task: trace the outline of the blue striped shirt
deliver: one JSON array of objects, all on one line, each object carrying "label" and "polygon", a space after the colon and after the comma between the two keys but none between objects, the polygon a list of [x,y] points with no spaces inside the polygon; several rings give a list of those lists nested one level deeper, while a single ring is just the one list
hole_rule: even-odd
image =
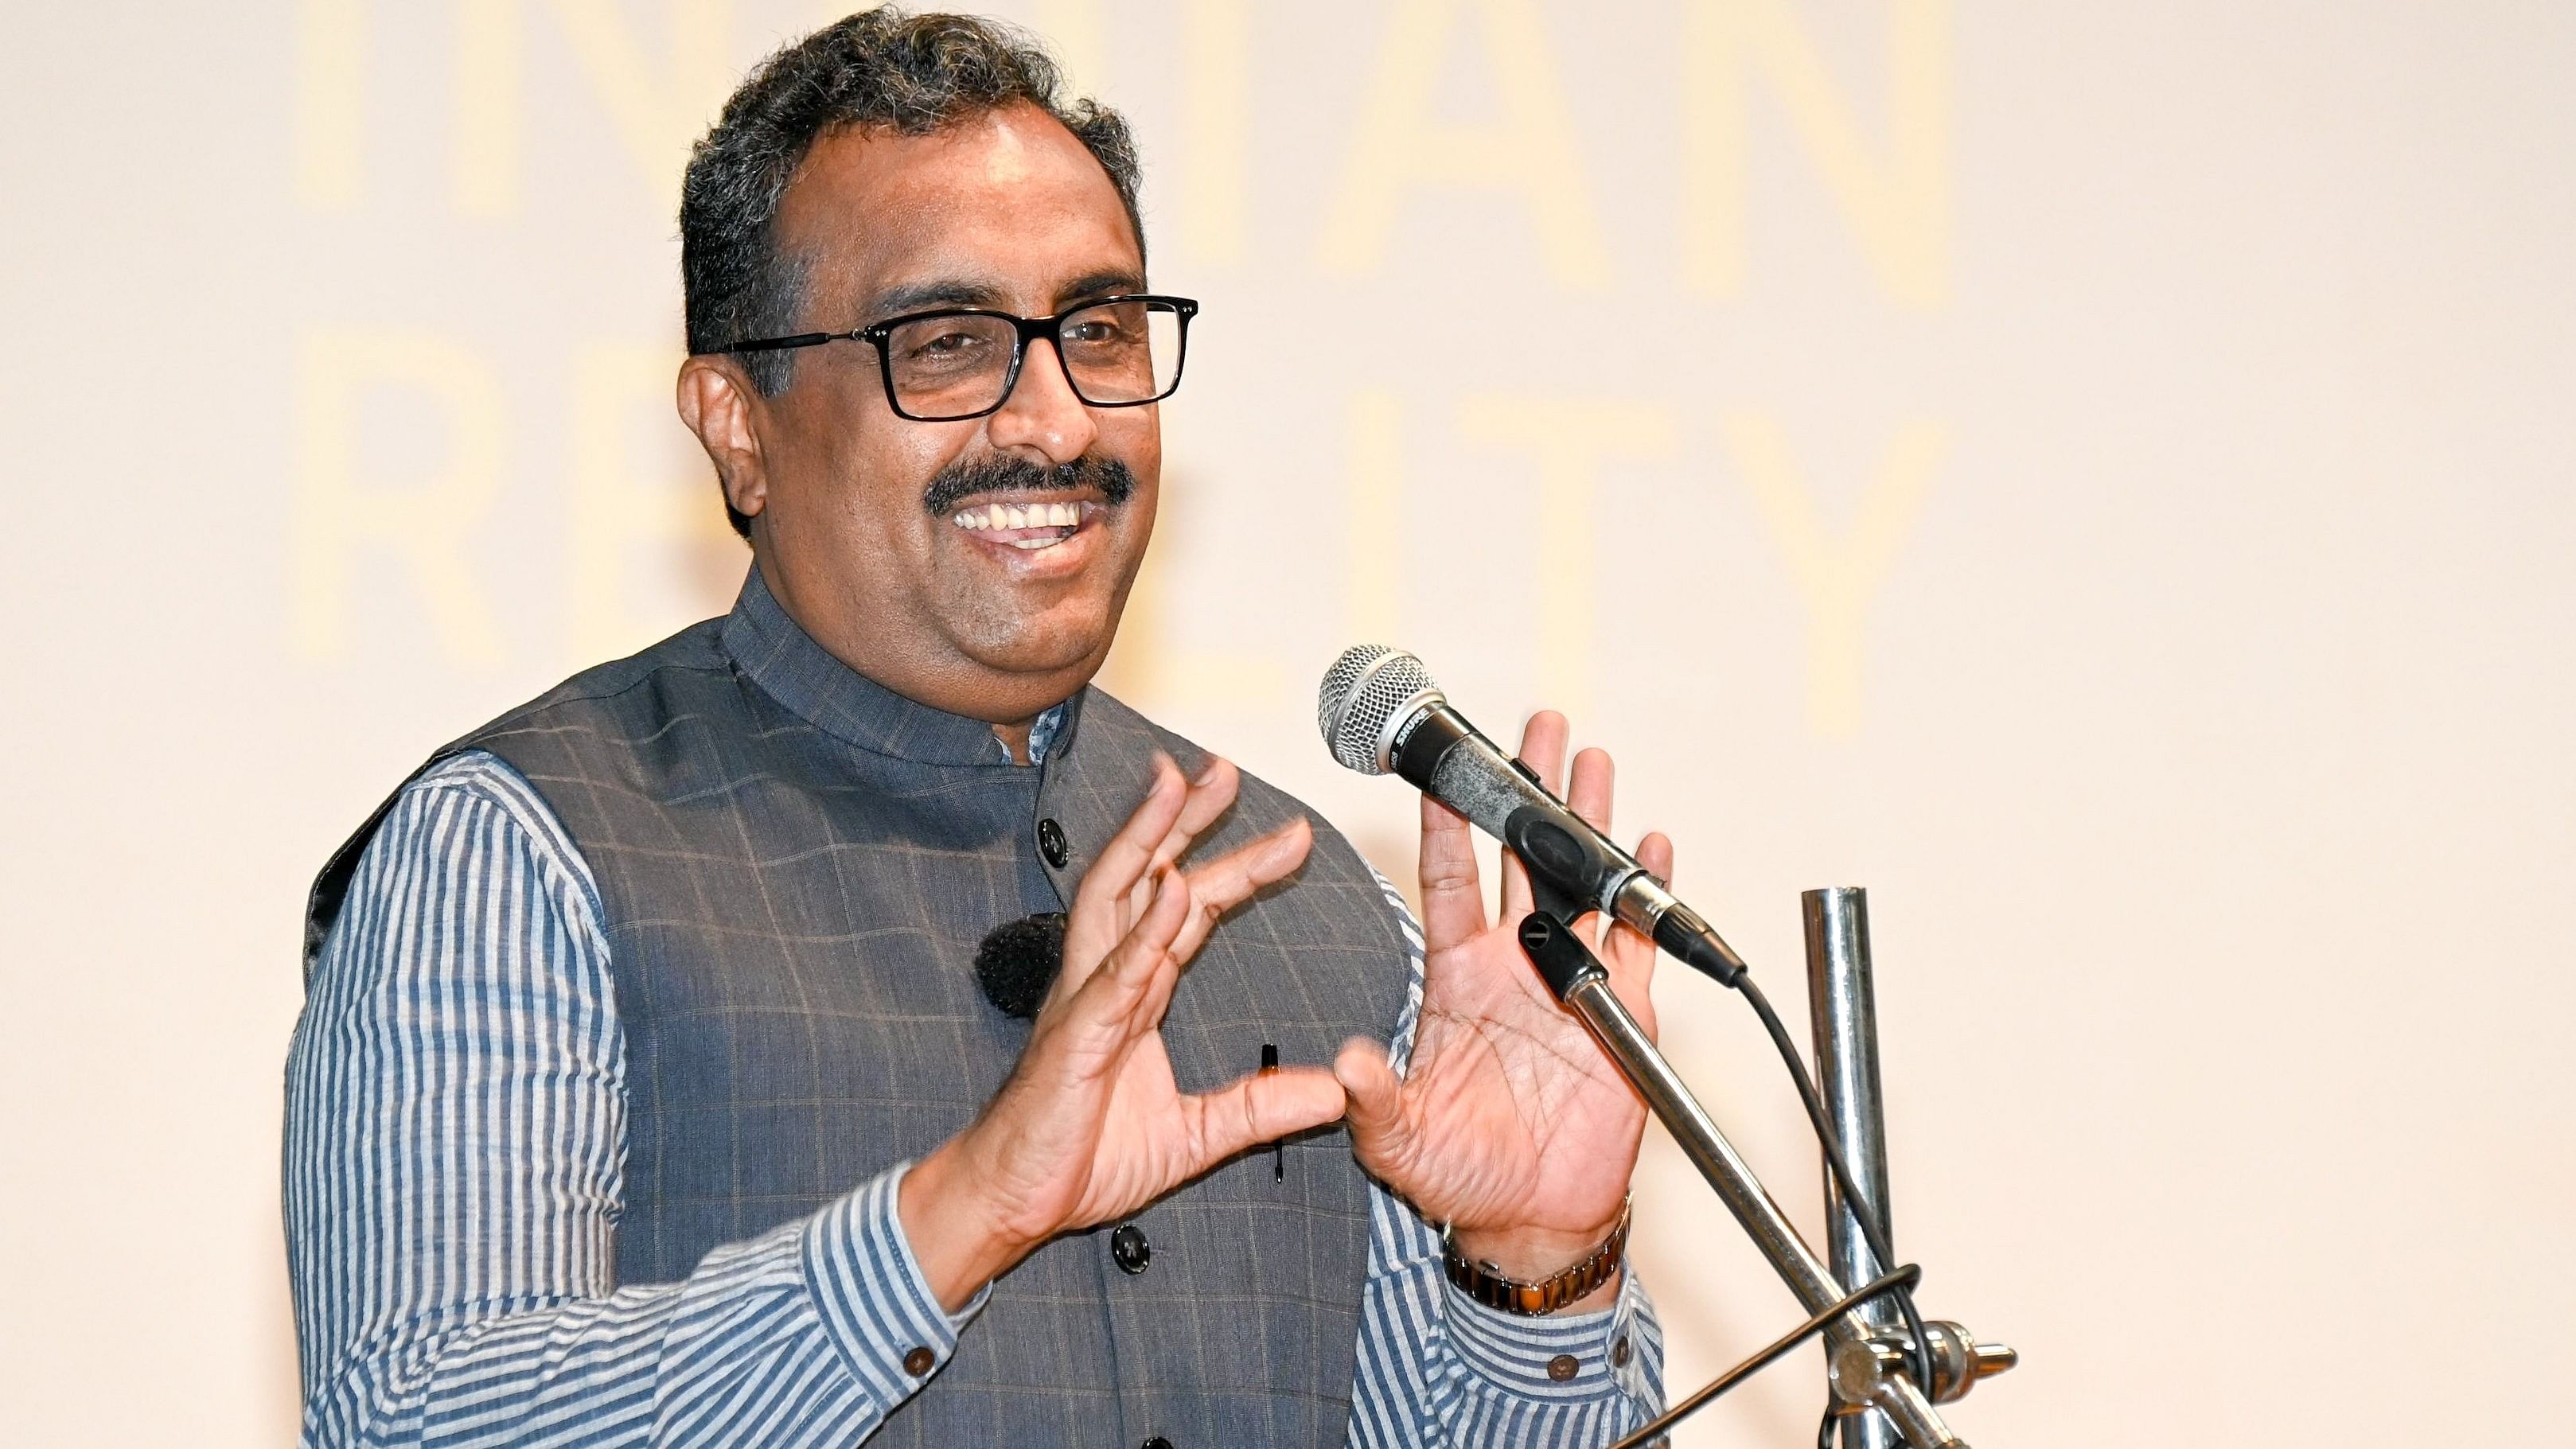
[{"label": "blue striped shirt", "polygon": [[[316,968],[288,1056],[284,1194],[309,1446],[816,1446],[859,1443],[932,1375],[907,1372],[905,1355],[924,1346],[943,1364],[983,1301],[948,1315],[925,1283],[895,1212],[900,1164],[813,1215],[709,1253],[682,1282],[617,1285],[611,1249],[625,1163],[624,1058],[599,899],[588,867],[534,788],[498,758],[470,751],[423,773],[402,792],[367,849]],[[1661,1400],[1661,1332],[1632,1271],[1609,1311],[1544,1319],[1513,1318],[1475,1304],[1445,1282],[1435,1230],[1384,1188],[1376,1189],[1349,1442],[1355,1446],[1496,1445],[1573,1449],[1605,1443],[1643,1422]],[[1394,1047],[1401,1066],[1422,999],[1422,936],[1406,913],[1410,989]],[[1561,1380],[1548,1367],[1563,1355],[1577,1370]]]}]

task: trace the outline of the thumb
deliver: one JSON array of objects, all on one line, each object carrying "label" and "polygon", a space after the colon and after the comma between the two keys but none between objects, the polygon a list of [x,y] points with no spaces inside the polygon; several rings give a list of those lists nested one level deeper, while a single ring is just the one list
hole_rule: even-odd
[{"label": "thumb", "polygon": [[1198,1171],[1261,1143],[1328,1123],[1343,1114],[1344,1096],[1332,1076],[1319,1068],[1299,1067],[1256,1072],[1194,1099],[1199,1110]]},{"label": "thumb", "polygon": [[1385,1177],[1384,1168],[1402,1161],[1414,1146],[1414,1129],[1404,1113],[1401,1082],[1394,1073],[1383,1048],[1372,1039],[1354,1038],[1346,1042],[1336,1058],[1332,1072],[1347,1096],[1346,1116],[1356,1152],[1363,1164]]}]

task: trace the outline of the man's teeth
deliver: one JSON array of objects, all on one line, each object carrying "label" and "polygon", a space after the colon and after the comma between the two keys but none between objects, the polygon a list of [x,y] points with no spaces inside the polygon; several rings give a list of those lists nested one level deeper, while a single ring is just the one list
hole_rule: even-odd
[{"label": "man's teeth", "polygon": [[952,522],[960,528],[976,531],[1078,526],[1081,518],[1081,505],[1074,503],[1042,503],[1022,506],[993,505],[980,509],[964,510],[952,515]]}]

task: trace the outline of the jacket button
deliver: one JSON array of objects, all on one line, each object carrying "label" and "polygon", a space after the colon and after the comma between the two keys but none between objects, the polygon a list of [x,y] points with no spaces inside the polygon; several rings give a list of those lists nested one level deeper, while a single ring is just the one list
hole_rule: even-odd
[{"label": "jacket button", "polygon": [[1142,1443],[1141,1449],[1173,1449],[1173,1443],[1163,1436],[1155,1435]]},{"label": "jacket button", "polygon": [[1065,869],[1070,857],[1068,842],[1058,822],[1052,818],[1042,818],[1037,825],[1037,840],[1041,855],[1052,868]]},{"label": "jacket button", "polygon": [[1122,1271],[1130,1275],[1139,1274],[1146,1270],[1151,1260],[1151,1248],[1146,1236],[1133,1223],[1117,1228],[1111,1236],[1110,1244],[1113,1260]]}]

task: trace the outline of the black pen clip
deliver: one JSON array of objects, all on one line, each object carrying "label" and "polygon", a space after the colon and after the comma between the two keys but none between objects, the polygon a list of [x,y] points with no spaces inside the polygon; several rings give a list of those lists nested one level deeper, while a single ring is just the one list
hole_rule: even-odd
[{"label": "black pen clip", "polygon": [[[1275,1044],[1266,1043],[1261,1047],[1260,1070],[1261,1075],[1275,1074],[1279,1069],[1279,1049]],[[1274,1182],[1284,1182],[1284,1145],[1275,1140],[1272,1147]]]}]

